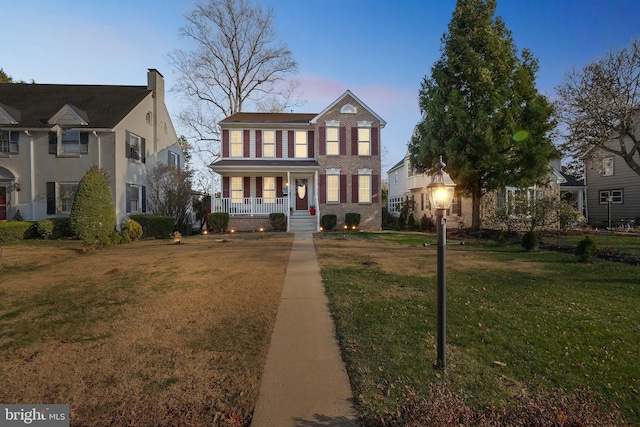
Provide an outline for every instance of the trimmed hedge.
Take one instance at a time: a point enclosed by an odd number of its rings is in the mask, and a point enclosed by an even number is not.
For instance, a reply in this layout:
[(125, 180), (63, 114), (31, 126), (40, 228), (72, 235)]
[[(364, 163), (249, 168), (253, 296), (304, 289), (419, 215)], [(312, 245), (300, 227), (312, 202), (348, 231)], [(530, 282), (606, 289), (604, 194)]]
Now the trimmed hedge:
[(142, 227), (143, 235), (148, 238), (167, 239), (171, 238), (175, 224), (175, 218), (166, 216), (139, 214), (135, 214), (128, 217), (137, 222)]
[(345, 223), (349, 229), (350, 229), (355, 226), (356, 228), (359, 226), (361, 217), (360, 213), (346, 213), (345, 216)]
[(325, 231), (329, 231), (333, 230), (336, 226), (337, 222), (337, 215), (335, 214), (326, 214), (321, 217), (321, 226)]
[(287, 227), (287, 224), (286, 219), (284, 213), (271, 213), (270, 212), (269, 217), (270, 224), (273, 230), (278, 231), (286, 231)]
[(25, 233), (28, 230), (33, 226), (33, 222), (15, 221), (7, 222), (0, 223), (0, 242), (20, 241), (24, 239)]
[(71, 223), (69, 217), (55, 217), (48, 219), (53, 222), (54, 228), (50, 239), (73, 238), (74, 236), (71, 227)]
[(125, 240), (128, 240), (127, 243), (138, 240), (143, 236), (143, 230), (141, 225), (136, 221), (130, 218), (126, 218), (121, 224), (122, 236), (124, 237), (126, 236)]
[(215, 212), (208, 215), (207, 219), (209, 226), (210, 231), (214, 232), (214, 233), (218, 232), (222, 233), (227, 231), (229, 219), (229, 214), (224, 212)]

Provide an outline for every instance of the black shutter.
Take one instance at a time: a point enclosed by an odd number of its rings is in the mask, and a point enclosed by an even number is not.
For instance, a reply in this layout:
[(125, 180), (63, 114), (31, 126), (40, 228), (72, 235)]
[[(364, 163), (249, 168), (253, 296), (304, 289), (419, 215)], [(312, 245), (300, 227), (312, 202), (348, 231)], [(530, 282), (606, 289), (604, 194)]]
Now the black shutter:
[(146, 213), (147, 209), (146, 198), (146, 186), (142, 186), (141, 188), (142, 208), (142, 212), (145, 213)]
[(19, 151), (18, 146), (19, 137), (19, 133), (14, 131), (10, 131), (9, 133), (10, 137), (10, 148), (9, 150), (10, 154), (18, 154)]
[(49, 132), (49, 154), (57, 155), (57, 133), (55, 132)]
[(131, 211), (131, 186), (130, 184), (126, 184), (126, 213), (130, 213)]
[(56, 213), (56, 202), (55, 189), (56, 187), (55, 182), (46, 182), (46, 186), (47, 208), (47, 214), (52, 215)]
[(146, 142), (145, 138), (141, 138), (141, 143), (140, 152), (141, 150), (140, 157), (142, 163), (146, 163)]
[(89, 134), (86, 132), (80, 132), (80, 154), (88, 154), (88, 152)]
[(125, 157), (127, 158), (131, 158), (131, 154), (130, 137), (130, 133), (129, 131), (125, 131)]

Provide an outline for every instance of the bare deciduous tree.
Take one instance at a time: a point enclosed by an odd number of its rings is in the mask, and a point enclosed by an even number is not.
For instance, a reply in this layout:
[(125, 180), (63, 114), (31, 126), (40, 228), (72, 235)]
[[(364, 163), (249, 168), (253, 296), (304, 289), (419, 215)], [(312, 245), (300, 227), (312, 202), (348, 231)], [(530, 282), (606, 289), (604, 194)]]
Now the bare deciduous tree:
[(560, 119), (567, 125), (568, 133), (566, 137), (565, 148), (569, 154), (589, 160), (607, 153), (622, 157), (630, 168), (640, 176), (640, 38), (635, 38), (629, 45), (618, 50), (611, 50), (601, 58), (589, 64), (579, 71), (574, 69), (566, 75), (564, 82), (556, 89), (559, 99), (556, 104)]
[(236, 112), (241, 112), (246, 104), (252, 103), (251, 107), (258, 110), (281, 111), (297, 104), (293, 96), (298, 83), (288, 78), (297, 71), (297, 64), (287, 46), (278, 40), (273, 27), (273, 11), (254, 4), (249, 0), (210, 0), (206, 3), (199, 3), (193, 11), (186, 16), (186, 24), (180, 29), (180, 34), (195, 43), (196, 48), (190, 51), (176, 50), (169, 54), (170, 61), (178, 72), (177, 82), (173, 90), (182, 94), (191, 101), (190, 106), (180, 113), (179, 120), (190, 130), (189, 138), (196, 141), (194, 151), (206, 165), (220, 155), (218, 121)]
[(187, 170), (181, 170), (171, 165), (160, 163), (153, 167), (147, 172), (147, 176), (149, 192), (149, 199), (152, 211), (158, 215), (170, 216), (176, 218), (176, 226), (179, 227), (187, 223), (189, 209), (191, 204), (192, 197), (191, 180), (191, 172)]

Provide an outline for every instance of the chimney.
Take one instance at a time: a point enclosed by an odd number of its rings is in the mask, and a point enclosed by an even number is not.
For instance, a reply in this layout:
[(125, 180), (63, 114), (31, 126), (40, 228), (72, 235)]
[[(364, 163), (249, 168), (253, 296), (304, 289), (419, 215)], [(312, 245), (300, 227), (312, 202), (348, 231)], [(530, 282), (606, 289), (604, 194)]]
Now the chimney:
[(157, 103), (164, 106), (164, 79), (161, 73), (158, 70), (150, 68), (152, 69), (148, 69), (148, 89), (154, 91), (153, 95)]

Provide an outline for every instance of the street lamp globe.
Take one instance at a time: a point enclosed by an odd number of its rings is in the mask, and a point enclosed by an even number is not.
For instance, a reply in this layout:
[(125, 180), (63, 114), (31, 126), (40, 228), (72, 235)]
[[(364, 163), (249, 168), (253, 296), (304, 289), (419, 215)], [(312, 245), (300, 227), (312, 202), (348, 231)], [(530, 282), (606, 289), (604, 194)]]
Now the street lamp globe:
[(426, 186), (431, 190), (429, 195), (432, 206), (439, 210), (444, 210), (449, 209), (452, 203), (456, 184), (453, 181), (448, 173), (443, 170), (446, 165), (442, 160), (442, 155), (439, 161), (435, 166), (439, 170), (433, 174), (430, 183)]

